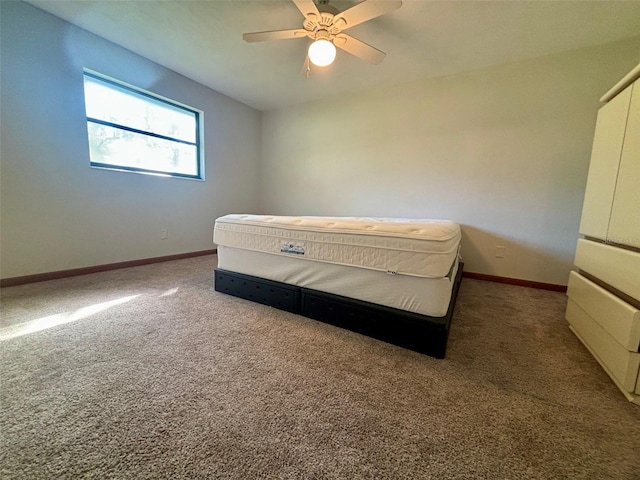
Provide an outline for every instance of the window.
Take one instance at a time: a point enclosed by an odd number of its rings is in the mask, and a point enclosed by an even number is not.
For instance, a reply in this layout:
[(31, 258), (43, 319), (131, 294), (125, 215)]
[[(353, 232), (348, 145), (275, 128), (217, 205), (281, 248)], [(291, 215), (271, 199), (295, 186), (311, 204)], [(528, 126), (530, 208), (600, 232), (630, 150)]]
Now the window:
[(202, 112), (92, 72), (84, 70), (85, 102), (91, 166), (95, 167), (196, 179), (204, 179), (201, 139)]

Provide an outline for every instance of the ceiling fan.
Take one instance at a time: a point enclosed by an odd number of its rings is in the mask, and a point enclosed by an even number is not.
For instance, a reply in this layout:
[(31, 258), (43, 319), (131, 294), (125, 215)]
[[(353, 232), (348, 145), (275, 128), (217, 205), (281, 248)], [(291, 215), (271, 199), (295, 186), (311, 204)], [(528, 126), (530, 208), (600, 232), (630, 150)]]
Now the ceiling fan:
[(379, 64), (385, 57), (385, 53), (347, 34), (341, 32), (349, 28), (387, 13), (398, 8), (402, 5), (402, 0), (391, 0), (377, 1), (365, 0), (342, 12), (329, 4), (329, 0), (317, 0), (317, 4), (312, 0), (292, 0), (304, 17), (302, 28), (296, 29), (247, 33), (243, 34), (243, 39), (247, 42), (254, 42), (302, 38), (308, 37), (313, 41), (309, 47), (303, 71), (308, 77), (310, 70), (310, 62), (318, 67), (326, 66), (332, 63), (335, 58), (337, 47), (371, 64)]

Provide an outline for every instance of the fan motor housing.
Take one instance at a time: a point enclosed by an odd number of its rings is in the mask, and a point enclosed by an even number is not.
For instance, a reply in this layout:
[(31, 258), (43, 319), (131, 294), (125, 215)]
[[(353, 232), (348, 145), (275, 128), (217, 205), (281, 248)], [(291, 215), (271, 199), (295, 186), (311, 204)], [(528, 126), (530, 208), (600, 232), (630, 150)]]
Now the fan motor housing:
[(312, 34), (311, 36), (315, 38), (318, 33), (322, 31), (328, 32), (329, 36), (332, 37), (340, 33), (342, 29), (347, 23), (341, 18), (335, 19), (334, 14), (321, 12), (319, 18), (315, 15), (309, 15), (303, 23), (303, 28)]

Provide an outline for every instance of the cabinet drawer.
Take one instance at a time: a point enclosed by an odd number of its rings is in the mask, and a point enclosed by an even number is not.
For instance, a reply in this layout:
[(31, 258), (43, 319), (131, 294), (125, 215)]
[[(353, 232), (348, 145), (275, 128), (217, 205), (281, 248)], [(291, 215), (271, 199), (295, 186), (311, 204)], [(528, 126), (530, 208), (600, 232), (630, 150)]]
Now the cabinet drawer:
[(589, 280), (575, 272), (570, 272), (567, 295), (617, 341), (627, 350), (638, 352), (640, 343), (640, 311)]
[(627, 392), (633, 392), (637, 389), (638, 374), (640, 367), (640, 353), (630, 352), (623, 347), (612, 337), (592, 318), (580, 307), (569, 298), (566, 313), (566, 317), (573, 330), (605, 368), (608, 374), (612, 376), (621, 389)]
[(635, 299), (640, 301), (640, 253), (584, 239), (578, 239), (575, 261), (575, 265), (582, 270), (590, 274)]

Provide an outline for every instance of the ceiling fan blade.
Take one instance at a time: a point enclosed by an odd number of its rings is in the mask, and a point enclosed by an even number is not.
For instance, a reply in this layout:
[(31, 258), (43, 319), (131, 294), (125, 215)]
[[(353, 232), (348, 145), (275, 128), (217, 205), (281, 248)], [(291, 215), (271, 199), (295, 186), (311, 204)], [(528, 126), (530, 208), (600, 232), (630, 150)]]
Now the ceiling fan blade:
[(341, 33), (335, 37), (334, 42), (333, 42), (335, 46), (371, 64), (380, 64), (384, 59), (387, 54), (361, 41), (347, 34)]
[(256, 42), (300, 38), (306, 37), (308, 32), (303, 29), (293, 29), (291, 30), (284, 30), (260, 32), (248, 33), (243, 34), (243, 39), (247, 42), (251, 43)]
[(293, 0), (297, 8), (298, 8), (305, 18), (312, 14), (319, 16), (319, 12), (317, 7), (313, 0)]
[(378, 1), (366, 0), (336, 15), (334, 22), (338, 19), (343, 19), (346, 23), (342, 30), (349, 28), (384, 14), (401, 7), (403, 1), (399, 0), (390, 0)]

